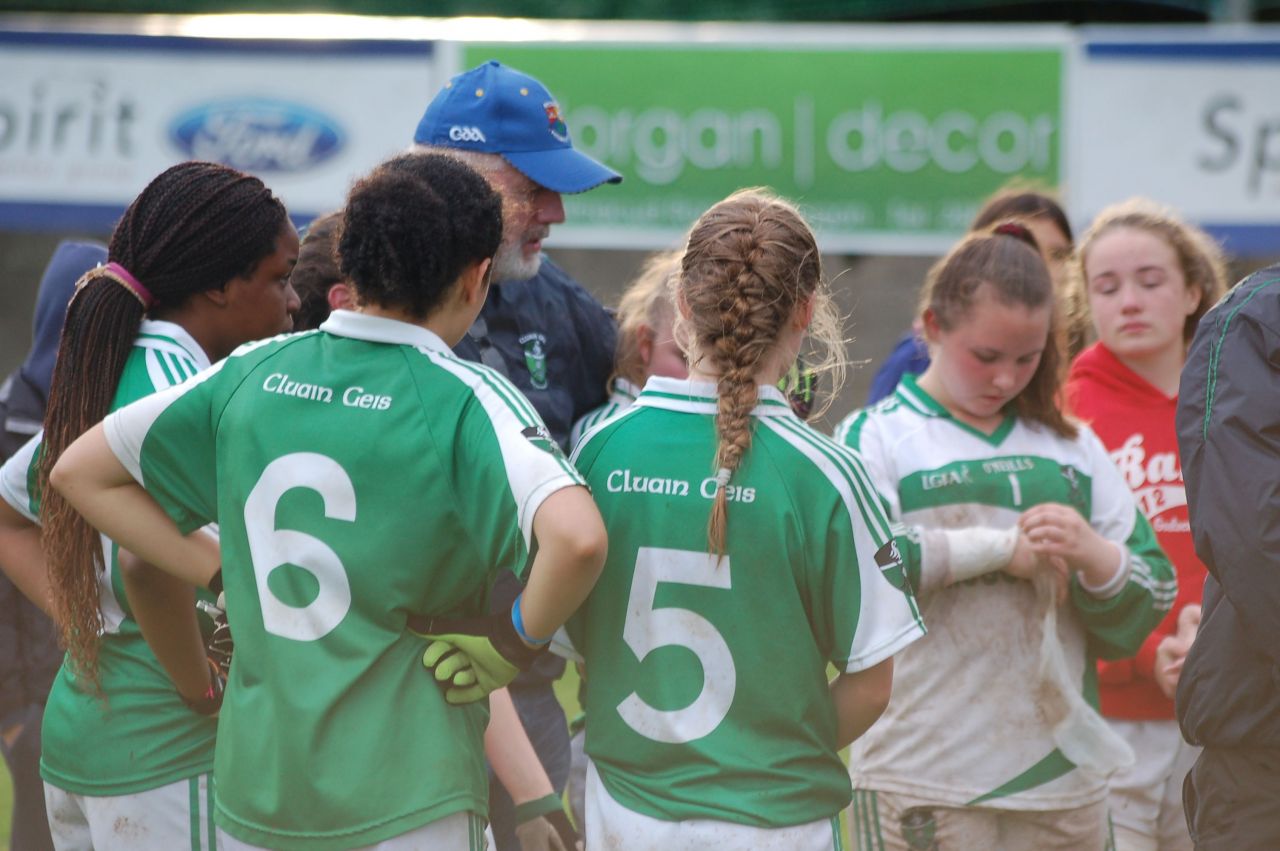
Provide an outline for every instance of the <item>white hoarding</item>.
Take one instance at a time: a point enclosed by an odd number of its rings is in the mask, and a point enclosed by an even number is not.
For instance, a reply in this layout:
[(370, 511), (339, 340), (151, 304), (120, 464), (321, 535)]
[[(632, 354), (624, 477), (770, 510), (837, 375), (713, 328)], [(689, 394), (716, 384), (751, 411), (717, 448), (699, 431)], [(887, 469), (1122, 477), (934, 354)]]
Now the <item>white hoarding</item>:
[(259, 175), (300, 219), (338, 207), (353, 177), (409, 144), (422, 110), (443, 81), (432, 42), (247, 40), (91, 34), (0, 32), (0, 210), (0, 226), (11, 229), (76, 228), (104, 230), (151, 178), (171, 164), (190, 158), (221, 161)]
[(1143, 195), (1173, 206), (1220, 237), (1232, 253), (1280, 255), (1280, 31), (1252, 30), (1246, 40), (1208, 31), (1163, 40), (1149, 36), (1128, 40), (1117, 34), (1087, 39), (1081, 46), (1071, 83), (1068, 126), (1071, 143), (1066, 189), (1073, 212), (1084, 222), (1105, 205), (1135, 195)]

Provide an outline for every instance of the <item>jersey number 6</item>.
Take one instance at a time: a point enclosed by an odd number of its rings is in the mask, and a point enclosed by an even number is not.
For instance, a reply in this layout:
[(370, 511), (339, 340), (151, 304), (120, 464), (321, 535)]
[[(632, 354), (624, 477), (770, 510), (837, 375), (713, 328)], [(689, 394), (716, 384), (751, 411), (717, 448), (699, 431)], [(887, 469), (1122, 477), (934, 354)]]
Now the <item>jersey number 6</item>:
[[(318, 538), (299, 531), (275, 528), (277, 506), (284, 494), (298, 487), (318, 492), (323, 501), (325, 518), (355, 521), (356, 503), (354, 487), (346, 471), (333, 459), (321, 454), (301, 452), (284, 455), (268, 464), (244, 503), (244, 521), (265, 629), (275, 635), (300, 641), (315, 641), (335, 629), (351, 607), (351, 589), (343, 564), (336, 553)], [(298, 606), (283, 602), (271, 589), (267, 580), (273, 571), (284, 565), (294, 565), (311, 574), (318, 584), (318, 594), (308, 605)]]
[(718, 564), (715, 556), (702, 552), (643, 547), (638, 551), (622, 637), (641, 662), (655, 649), (666, 646), (684, 647), (694, 653), (702, 667), (703, 685), (696, 699), (684, 709), (659, 711), (633, 692), (618, 705), (619, 716), (636, 732), (655, 741), (676, 744), (692, 741), (709, 734), (724, 720), (732, 703), (736, 687), (736, 669), (728, 644), (709, 621), (690, 610), (678, 608), (654, 609), (657, 586), (664, 582), (730, 589), (730, 562), (727, 556)]

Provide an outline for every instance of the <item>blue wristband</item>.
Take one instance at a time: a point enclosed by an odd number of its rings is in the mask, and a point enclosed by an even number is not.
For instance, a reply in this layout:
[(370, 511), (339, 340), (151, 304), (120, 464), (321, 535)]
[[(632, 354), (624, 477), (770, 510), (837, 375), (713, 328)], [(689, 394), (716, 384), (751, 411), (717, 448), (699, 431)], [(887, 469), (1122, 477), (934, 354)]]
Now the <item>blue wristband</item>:
[(540, 646), (548, 644), (552, 638), (538, 639), (532, 637), (527, 634), (524, 625), (521, 610), (521, 602), (523, 591), (516, 598), (513, 604), (512, 611), (512, 622), (516, 632), (522, 640), (531, 645)]

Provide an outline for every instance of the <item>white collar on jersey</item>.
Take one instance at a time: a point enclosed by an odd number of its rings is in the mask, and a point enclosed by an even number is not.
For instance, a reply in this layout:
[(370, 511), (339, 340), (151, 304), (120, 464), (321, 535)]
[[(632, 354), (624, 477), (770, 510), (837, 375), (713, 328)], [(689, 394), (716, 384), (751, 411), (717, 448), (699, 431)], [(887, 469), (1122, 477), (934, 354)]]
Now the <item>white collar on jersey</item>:
[(613, 395), (622, 397), (632, 402), (638, 397), (643, 389), (623, 377), (616, 377), (613, 381), (611, 391)]
[(334, 310), (318, 329), (334, 335), (380, 343), (406, 345), (425, 348), (442, 353), (452, 354), (450, 347), (435, 333), (423, 327), (398, 320), (345, 310)]
[(188, 355), (198, 370), (204, 370), (211, 365), (208, 355), (184, 327), (173, 322), (145, 318), (141, 321), (138, 331), (138, 336), (149, 335), (168, 338), (179, 345)]
[[(637, 401), (639, 405), (696, 413), (708, 413), (713, 414), (717, 412), (717, 389), (715, 383), (654, 376), (649, 378)], [(775, 385), (758, 385), (758, 402), (752, 412), (753, 416), (782, 416), (793, 415), (786, 397)]]

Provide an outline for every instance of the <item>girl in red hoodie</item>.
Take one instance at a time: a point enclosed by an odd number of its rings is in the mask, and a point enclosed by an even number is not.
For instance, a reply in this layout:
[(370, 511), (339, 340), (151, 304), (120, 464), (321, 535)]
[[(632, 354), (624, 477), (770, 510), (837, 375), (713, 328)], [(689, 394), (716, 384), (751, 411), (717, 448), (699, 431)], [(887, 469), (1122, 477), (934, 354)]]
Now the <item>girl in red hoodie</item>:
[(1071, 271), (1079, 303), (1088, 308), (1080, 323), (1090, 322), (1098, 340), (1073, 362), (1066, 391), (1073, 412), (1089, 423), (1107, 448), (1177, 570), (1178, 594), (1173, 608), (1132, 659), (1099, 662), (1101, 711), (1134, 749), (1137, 763), (1111, 777), (1110, 803), (1117, 851), (1192, 849), (1182, 809), (1181, 782), (1195, 760), (1195, 750), (1183, 741), (1174, 716), (1172, 697), (1182, 663), (1198, 623), (1205, 569), (1194, 552), (1175, 430), (1178, 383), (1186, 352), (1199, 320), (1223, 293), (1225, 276), (1220, 250), (1206, 235), (1150, 201), (1134, 199), (1103, 209), (1082, 239)]

